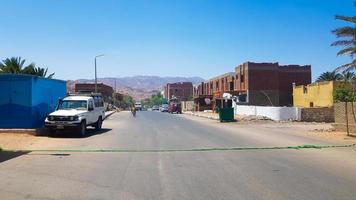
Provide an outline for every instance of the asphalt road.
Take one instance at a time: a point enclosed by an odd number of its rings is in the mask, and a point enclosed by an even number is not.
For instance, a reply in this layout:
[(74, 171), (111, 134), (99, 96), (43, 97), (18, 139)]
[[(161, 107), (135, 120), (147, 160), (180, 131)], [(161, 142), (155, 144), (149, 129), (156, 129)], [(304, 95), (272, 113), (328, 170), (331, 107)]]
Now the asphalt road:
[[(258, 128), (251, 126), (231, 126), (227, 124), (220, 124), (211, 120), (203, 120), (185, 116), (154, 112), (138, 112), (135, 119), (127, 112), (121, 112), (112, 116), (104, 122), (104, 131), (97, 133), (91, 131), (87, 138), (60, 138), (68, 142), (68, 145), (56, 147), (52, 149), (82, 150), (82, 152), (59, 152), (34, 151), (22, 154), (14, 153), (13, 158), (0, 163), (0, 199), (155, 199), (192, 199), (196, 200), (237, 199), (247, 200), (252, 199), (290, 199), (327, 200), (356, 199), (356, 150), (352, 148), (342, 148), (270, 150), (266, 149), (242, 150), (192, 151), (193, 149), (243, 147), (269, 147), (292, 146), (308, 144), (325, 145), (330, 143), (286, 133), (283, 128), (277, 129)], [(87, 152), (87, 150), (126, 150), (129, 152)], [(144, 152), (151, 149), (158, 152)]]

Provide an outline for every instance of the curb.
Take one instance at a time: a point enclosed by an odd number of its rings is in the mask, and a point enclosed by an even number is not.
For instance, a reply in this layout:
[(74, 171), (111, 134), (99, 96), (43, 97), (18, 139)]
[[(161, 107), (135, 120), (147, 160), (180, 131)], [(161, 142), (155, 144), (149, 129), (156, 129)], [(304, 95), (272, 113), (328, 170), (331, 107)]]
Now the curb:
[(108, 111), (111, 113), (105, 114), (104, 121), (106, 119), (115, 113), (117, 112), (115, 111)]
[(31, 134), (36, 134), (38, 130), (36, 129), (0, 129), (0, 133), (16, 133)]
[(194, 116), (199, 117), (205, 118), (213, 120), (219, 120), (219, 117), (213, 117), (201, 115), (194, 113), (187, 112), (183, 112), (183, 114), (186, 114)]

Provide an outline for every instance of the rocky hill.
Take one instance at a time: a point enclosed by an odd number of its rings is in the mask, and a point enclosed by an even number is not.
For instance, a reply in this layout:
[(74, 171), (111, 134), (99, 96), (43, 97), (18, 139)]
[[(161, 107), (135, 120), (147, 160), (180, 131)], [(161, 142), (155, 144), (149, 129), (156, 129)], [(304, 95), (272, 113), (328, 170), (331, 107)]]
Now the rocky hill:
[[(131, 96), (135, 99), (141, 99), (149, 97), (154, 94), (162, 90), (163, 86), (168, 83), (183, 82), (192, 82), (193, 84), (197, 84), (205, 80), (199, 77), (171, 77), (149, 76), (133, 76), (131, 77), (125, 77), (115, 78), (111, 77), (103, 78), (98, 78), (98, 82), (106, 84), (114, 88), (115, 90), (115, 85), (117, 91)], [(92, 79), (80, 79), (73, 81), (68, 81), (68, 88), (69, 90), (73, 89), (75, 83), (92, 83), (95, 81)]]

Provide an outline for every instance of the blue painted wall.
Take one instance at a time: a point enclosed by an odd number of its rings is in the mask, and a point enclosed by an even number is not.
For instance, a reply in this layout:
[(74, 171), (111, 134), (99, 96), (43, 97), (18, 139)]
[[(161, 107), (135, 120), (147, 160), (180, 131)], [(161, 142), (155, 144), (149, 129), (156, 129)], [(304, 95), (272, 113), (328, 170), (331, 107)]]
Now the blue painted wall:
[(51, 112), (53, 112), (57, 104), (59, 98), (65, 97), (66, 93), (66, 82), (60, 80), (41, 78), (36, 76), (26, 75), (4, 74), (0, 74), (0, 128), (38, 128), (43, 126), (45, 117)]

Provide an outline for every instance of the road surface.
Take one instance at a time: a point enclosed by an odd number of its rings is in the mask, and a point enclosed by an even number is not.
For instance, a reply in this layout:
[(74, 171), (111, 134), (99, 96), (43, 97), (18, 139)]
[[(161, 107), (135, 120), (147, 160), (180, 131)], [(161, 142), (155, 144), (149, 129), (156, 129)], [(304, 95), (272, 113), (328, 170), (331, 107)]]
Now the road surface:
[[(155, 112), (138, 112), (135, 119), (127, 112), (121, 112), (113, 115), (103, 123), (104, 130), (98, 133), (91, 131), (87, 138), (59, 138), (61, 145), (50, 149), (75, 150), (81, 151), (35, 151), (23, 153), (7, 153), (14, 158), (0, 162), (0, 199), (153, 199), (192, 199), (196, 200), (237, 199), (251, 200), (260, 199), (306, 199), (311, 200), (356, 199), (356, 148), (295, 149), (271, 150), (258, 147), (283, 147), (309, 144), (318, 145), (330, 145), (330, 143), (286, 133), (283, 128), (277, 129), (259, 128), (251, 126), (235, 126), (227, 124), (220, 124), (212, 120), (203, 120), (192, 117)], [(114, 152), (101, 152), (96, 150), (111, 150)], [(240, 147), (241, 149), (227, 150), (232, 147)], [(242, 149), (245, 147), (255, 147), (258, 149)], [(214, 148), (227, 148), (215, 151)]]

